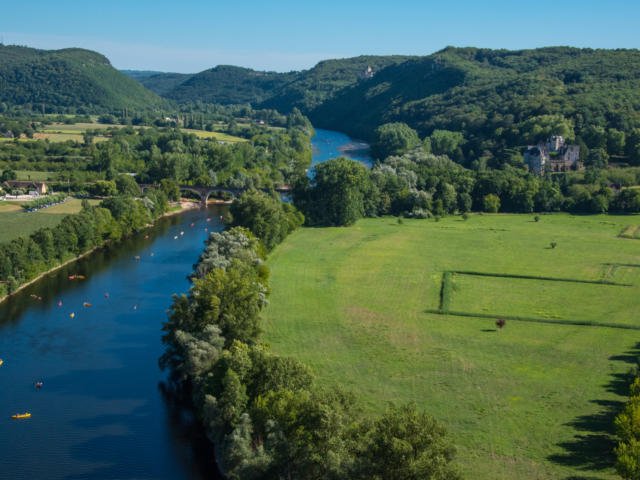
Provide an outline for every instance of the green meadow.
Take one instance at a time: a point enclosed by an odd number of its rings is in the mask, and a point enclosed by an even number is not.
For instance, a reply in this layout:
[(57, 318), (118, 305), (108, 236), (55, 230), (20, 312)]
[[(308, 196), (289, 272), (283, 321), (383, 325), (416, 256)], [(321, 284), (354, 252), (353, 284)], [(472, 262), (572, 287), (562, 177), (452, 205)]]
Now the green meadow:
[[(77, 213), (81, 210), (81, 200), (73, 198), (64, 203), (33, 212), (27, 212), (20, 206), (20, 202), (3, 202), (0, 206), (0, 242), (5, 242), (22, 235), (29, 235), (40, 228), (47, 227), (55, 227), (66, 215)], [(97, 204), (98, 200), (88, 200), (92, 204)]]
[[(64, 141), (71, 140), (79, 142), (84, 142), (83, 134), (88, 130), (105, 130), (109, 128), (123, 128), (127, 125), (117, 125), (93, 123), (79, 123), (70, 125), (57, 123), (45, 126), (42, 131), (33, 136), (42, 139), (48, 138), (51, 141)], [(200, 138), (210, 138), (228, 143), (246, 142), (248, 140), (221, 132), (182, 128), (181, 131), (193, 134)], [(104, 136), (95, 136), (93, 142), (109, 140)], [(134, 127), (137, 129), (149, 127)]]
[[(640, 350), (640, 249), (640, 242), (619, 236), (629, 226), (640, 225), (639, 216), (577, 216), (558, 214), (541, 216), (537, 223), (532, 215), (471, 215), (466, 221), (458, 217), (430, 220), (365, 219), (348, 228), (307, 228), (296, 231), (269, 256), (272, 294), (264, 316), (264, 341), (280, 354), (294, 356), (310, 366), (322, 384), (342, 386), (355, 392), (368, 412), (381, 412), (389, 402), (414, 402), (445, 425), (459, 449), (458, 461), (467, 479), (614, 479), (613, 419), (626, 399), (629, 371), (636, 366)], [(495, 324), (497, 318), (507, 319), (501, 331)]]

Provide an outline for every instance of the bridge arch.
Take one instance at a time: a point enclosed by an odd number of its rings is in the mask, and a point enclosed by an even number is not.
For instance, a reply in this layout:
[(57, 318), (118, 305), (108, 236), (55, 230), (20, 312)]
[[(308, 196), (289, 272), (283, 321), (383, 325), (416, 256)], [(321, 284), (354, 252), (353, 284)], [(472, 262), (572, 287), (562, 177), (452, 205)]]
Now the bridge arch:
[(207, 191), (203, 198), (203, 202), (206, 206), (208, 199), (213, 193), (221, 193), (221, 192), (230, 194), (234, 199), (238, 197), (239, 193), (231, 189), (223, 188), (212, 188)]
[(223, 192), (227, 193), (236, 198), (240, 192), (236, 189), (221, 187), (204, 187), (185, 185), (180, 185), (179, 188), (181, 192), (188, 191), (192, 192), (199, 196), (201, 201), (202, 205), (206, 206), (209, 196), (213, 193), (219, 192)]

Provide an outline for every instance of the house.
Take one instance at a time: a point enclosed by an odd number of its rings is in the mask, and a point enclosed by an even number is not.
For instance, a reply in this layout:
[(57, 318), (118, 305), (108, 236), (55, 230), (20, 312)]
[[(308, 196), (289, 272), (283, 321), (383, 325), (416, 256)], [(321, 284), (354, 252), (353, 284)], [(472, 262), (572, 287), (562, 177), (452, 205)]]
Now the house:
[(3, 183), (3, 185), (11, 189), (15, 189), (26, 190), (30, 192), (34, 192), (38, 195), (44, 195), (48, 192), (48, 188), (45, 182), (39, 182), (19, 180), (8, 180)]
[(541, 176), (545, 171), (556, 172), (581, 169), (582, 165), (580, 161), (580, 146), (567, 144), (562, 136), (551, 136), (546, 142), (531, 146), (528, 146), (524, 154), (524, 162), (528, 165), (531, 172)]

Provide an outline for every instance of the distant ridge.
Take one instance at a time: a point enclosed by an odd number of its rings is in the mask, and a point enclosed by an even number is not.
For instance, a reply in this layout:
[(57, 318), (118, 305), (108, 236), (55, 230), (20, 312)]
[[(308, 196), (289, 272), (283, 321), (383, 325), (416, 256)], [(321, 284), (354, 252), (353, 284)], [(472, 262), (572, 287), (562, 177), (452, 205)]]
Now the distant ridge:
[[(258, 108), (269, 108), (289, 112), (295, 107), (307, 112), (330, 97), (336, 92), (355, 83), (366, 76), (368, 67), (373, 74), (390, 65), (397, 64), (416, 57), (404, 56), (361, 56), (345, 59), (325, 60), (308, 70), (283, 73), (260, 71), (229, 65), (221, 65), (196, 74), (163, 95), (167, 98), (182, 104), (200, 101), (207, 103), (234, 104), (249, 103)], [(140, 80), (144, 84), (153, 77)]]
[[(255, 108), (271, 108), (286, 114), (297, 107), (319, 127), (335, 129), (369, 140), (377, 126), (390, 122), (405, 122), (425, 137), (437, 128), (463, 132), (472, 130), (485, 138), (494, 135), (493, 130), (542, 115), (559, 115), (570, 119), (579, 130), (584, 122), (625, 130), (629, 127), (619, 117), (634, 118), (640, 110), (640, 52), (634, 49), (598, 50), (567, 47), (551, 47), (528, 50), (500, 50), (448, 47), (429, 56), (366, 56), (322, 61), (309, 70), (288, 73), (260, 72), (241, 67), (219, 66), (194, 75), (162, 95), (181, 104), (196, 103), (249, 103)], [(489, 118), (496, 119), (494, 126), (486, 124)], [(490, 129), (483, 134), (477, 129)]]
[(159, 95), (163, 95), (183, 83), (195, 74), (188, 74), (168, 72), (152, 71), (126, 70), (121, 70), (122, 73), (139, 82), (148, 89)]

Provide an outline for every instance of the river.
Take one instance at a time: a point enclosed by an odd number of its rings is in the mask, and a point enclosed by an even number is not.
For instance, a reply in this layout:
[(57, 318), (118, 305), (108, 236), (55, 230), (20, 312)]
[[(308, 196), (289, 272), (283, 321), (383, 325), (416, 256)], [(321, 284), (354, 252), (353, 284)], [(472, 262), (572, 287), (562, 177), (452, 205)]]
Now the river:
[[(158, 367), (158, 359), (163, 352), (160, 328), (174, 293), (186, 292), (189, 286), (187, 278), (209, 232), (222, 230), (220, 206), (162, 218), (154, 227), (133, 236), (117, 246), (100, 250), (49, 275), (0, 304), (0, 391), (0, 478), (15, 480), (50, 479), (219, 479), (209, 445), (190, 413), (164, 386), (166, 375)], [(342, 154), (367, 162), (365, 145), (337, 132), (318, 129), (313, 141), (314, 163)], [(10, 415), (30, 411), (32, 418), (15, 420)], [(69, 280), (69, 275), (85, 275), (85, 280)], [(44, 382), (39, 390), (34, 385), (39, 381)]]
[(344, 156), (359, 161), (370, 168), (372, 165), (372, 159), (369, 154), (369, 145), (363, 141), (350, 138), (345, 133), (315, 128), (316, 134), (312, 140), (312, 147), (313, 155), (312, 166), (323, 161), (340, 156)]

